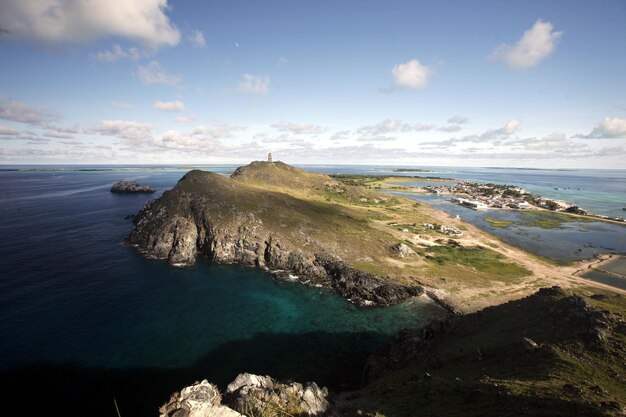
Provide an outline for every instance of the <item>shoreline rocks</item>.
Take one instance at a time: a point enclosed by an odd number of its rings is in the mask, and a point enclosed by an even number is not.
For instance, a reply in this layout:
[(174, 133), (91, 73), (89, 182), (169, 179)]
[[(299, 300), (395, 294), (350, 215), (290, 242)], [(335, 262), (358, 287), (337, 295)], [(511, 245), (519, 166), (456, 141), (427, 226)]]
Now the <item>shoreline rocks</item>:
[(114, 183), (110, 190), (113, 193), (127, 194), (132, 193), (155, 193), (156, 189), (149, 185), (142, 185), (134, 181), (121, 180)]

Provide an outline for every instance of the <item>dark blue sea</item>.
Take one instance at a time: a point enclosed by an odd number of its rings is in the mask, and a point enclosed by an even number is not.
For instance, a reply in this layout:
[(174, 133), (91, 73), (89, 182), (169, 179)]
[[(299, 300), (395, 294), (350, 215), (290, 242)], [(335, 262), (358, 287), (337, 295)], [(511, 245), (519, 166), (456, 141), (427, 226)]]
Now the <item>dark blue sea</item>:
[[(122, 241), (132, 228), (132, 221), (125, 216), (136, 213), (146, 202), (172, 187), (190, 167), (93, 167), (5, 167), (0, 168), (0, 375), (10, 386), (6, 396), (27, 404), (37, 412), (52, 415), (116, 415), (112, 399), (116, 397), (122, 416), (154, 415), (170, 393), (196, 380), (207, 379), (223, 386), (243, 371), (315, 381), (335, 389), (359, 387), (362, 367), (368, 354), (400, 329), (425, 324), (441, 314), (437, 307), (420, 299), (398, 306), (381, 309), (359, 309), (327, 290), (276, 281), (261, 271), (232, 266), (216, 266), (202, 262), (190, 269), (174, 269), (159, 261), (144, 259)], [(626, 171), (528, 171), (484, 169), (441, 169), (436, 173), (413, 173), (518, 184), (545, 195), (567, 199), (596, 212), (614, 214), (626, 203)], [(585, 240), (561, 239), (564, 235), (548, 236), (539, 230), (512, 242), (540, 253), (554, 247), (554, 238), (566, 242), (562, 253), (589, 256), (605, 250), (626, 252), (626, 229), (619, 227), (603, 229), (584, 224), (590, 231), (574, 230), (573, 235), (594, 236), (591, 247)], [(112, 183), (123, 178), (156, 186), (156, 195), (118, 195), (108, 192)], [(390, 174), (392, 167), (334, 166), (305, 166), (309, 171)], [(234, 165), (215, 165), (200, 168), (225, 173), (234, 170)], [(481, 223), (463, 214), (464, 219)], [(554, 195), (562, 192), (570, 198)]]
[[(0, 371), (0, 378), (11, 386), (5, 396), (37, 409), (29, 411), (54, 415), (114, 415), (114, 396), (124, 416), (154, 415), (173, 391), (205, 378), (223, 387), (241, 372), (251, 372), (304, 381), (313, 380), (336, 389), (358, 387), (366, 355), (402, 328), (421, 325), (442, 314), (438, 308), (422, 299), (385, 309), (359, 309), (328, 290), (276, 281), (262, 271), (232, 266), (215, 266), (202, 262), (190, 269), (174, 269), (159, 261), (145, 259), (123, 241), (133, 226), (127, 215), (137, 212), (147, 201), (173, 186), (186, 170), (135, 170), (115, 169), (111, 171), (0, 171)], [(158, 190), (156, 195), (119, 195), (108, 192), (113, 182), (123, 178), (154, 185)], [(216, 172), (233, 168), (210, 167)]]

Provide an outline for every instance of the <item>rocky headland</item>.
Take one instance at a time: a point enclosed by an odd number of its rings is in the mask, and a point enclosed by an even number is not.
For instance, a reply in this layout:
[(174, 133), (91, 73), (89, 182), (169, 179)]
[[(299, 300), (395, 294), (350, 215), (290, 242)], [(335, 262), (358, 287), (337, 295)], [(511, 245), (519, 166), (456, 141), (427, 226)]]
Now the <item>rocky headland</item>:
[[(387, 194), (320, 173), (307, 172), (284, 163), (256, 161), (237, 169), (229, 176), (197, 170), (188, 171), (173, 188), (145, 206), (134, 218), (135, 226), (126, 240), (148, 257), (167, 260), (174, 267), (190, 267), (200, 258), (216, 264), (237, 264), (266, 270), (278, 278), (331, 289), (359, 306), (382, 306), (394, 304), (424, 294), (449, 310), (470, 311), (529, 294), (547, 279), (548, 266), (518, 249), (496, 242), (484, 232), (470, 225), (411, 199)], [(458, 231), (453, 237), (449, 230)]]
[(156, 191), (152, 186), (148, 185), (142, 185), (134, 181), (121, 180), (114, 183), (110, 190), (113, 193), (127, 194), (128, 193), (153, 193)]
[[(149, 202), (134, 219), (135, 225), (127, 240), (138, 247), (146, 256), (168, 260), (171, 265), (180, 267), (193, 265), (199, 255), (218, 264), (238, 264), (268, 270), (280, 279), (297, 280), (306, 284), (331, 288), (358, 305), (389, 305), (423, 294), (424, 290), (417, 281), (398, 282), (394, 277), (375, 273), (359, 266), (360, 261), (376, 256), (385, 256), (399, 240), (391, 234), (383, 233), (367, 224), (351, 204), (364, 204), (383, 205), (392, 200), (371, 191), (347, 186), (323, 174), (309, 173), (280, 162), (255, 162), (239, 168), (229, 177), (213, 173), (194, 170), (187, 173), (172, 190), (167, 191), (159, 199)], [(328, 195), (339, 195), (347, 204), (334, 204), (325, 200)]]

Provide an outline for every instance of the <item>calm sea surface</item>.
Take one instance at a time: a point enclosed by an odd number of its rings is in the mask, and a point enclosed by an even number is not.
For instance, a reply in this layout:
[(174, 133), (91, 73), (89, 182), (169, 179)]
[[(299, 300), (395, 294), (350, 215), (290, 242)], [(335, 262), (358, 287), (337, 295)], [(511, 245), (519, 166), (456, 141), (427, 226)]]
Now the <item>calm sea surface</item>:
[[(125, 216), (137, 212), (145, 202), (173, 186), (189, 167), (54, 167), (1, 167), (0, 174), (0, 376), (13, 382), (11, 395), (28, 401), (33, 385), (46, 387), (42, 400), (31, 403), (42, 412), (59, 407), (53, 414), (112, 415), (115, 396), (123, 415), (153, 415), (172, 391), (203, 377), (222, 385), (244, 371), (322, 382), (336, 388), (358, 386), (365, 355), (401, 328), (423, 324), (441, 313), (424, 300), (384, 309), (359, 309), (326, 290), (279, 282), (259, 271), (231, 266), (215, 266), (202, 263), (191, 269), (173, 269), (161, 262), (144, 259), (122, 241), (133, 225)], [(565, 199), (602, 214), (621, 215), (626, 201), (626, 171), (546, 171), (439, 168), (433, 173), (403, 173), (407, 175), (438, 176), (516, 184), (548, 197)], [(545, 256), (574, 260), (605, 251), (626, 252), (626, 228), (598, 223), (569, 223), (562, 229), (494, 229), (480, 217), (484, 215), (429, 196), (419, 198), (490, 231), (508, 241)], [(118, 195), (108, 192), (112, 183), (123, 178), (153, 185), (159, 191), (154, 195)], [(391, 173), (391, 167), (347, 166), (304, 166), (308, 169), (328, 173)], [(199, 168), (225, 173), (234, 170), (234, 165), (214, 165)]]

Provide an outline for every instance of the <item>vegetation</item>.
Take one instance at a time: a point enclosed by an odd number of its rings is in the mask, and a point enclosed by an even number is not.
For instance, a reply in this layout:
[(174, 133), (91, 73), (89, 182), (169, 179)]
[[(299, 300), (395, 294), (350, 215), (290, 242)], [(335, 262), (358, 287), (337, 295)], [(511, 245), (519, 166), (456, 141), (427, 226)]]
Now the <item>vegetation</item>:
[(449, 416), (622, 416), (626, 405), (626, 387), (624, 383), (626, 348), (626, 334), (623, 323), (626, 312), (626, 301), (622, 295), (585, 287), (572, 292), (556, 288), (542, 290), (535, 295), (414, 331), (407, 331), (369, 363), (369, 385), (359, 391), (344, 395), (340, 404), (345, 415)]
[(445, 268), (439, 268), (447, 266), (454, 265), (466, 267), (464, 272), (456, 274), (455, 278), (459, 280), (471, 280), (478, 277), (486, 277), (490, 280), (502, 281), (510, 283), (516, 281), (520, 278), (529, 275), (530, 271), (514, 263), (507, 262), (505, 257), (499, 253), (487, 248), (479, 246), (471, 247), (455, 246), (448, 245), (444, 246), (433, 246), (425, 250), (425, 255), (432, 263), (436, 264), (436, 268), (430, 267), (430, 273), (441, 274), (445, 273)]
[(298, 398), (292, 393), (288, 394), (286, 400), (282, 401), (275, 400), (273, 401), (268, 401), (253, 394), (246, 397), (244, 401), (237, 407), (237, 411), (247, 417), (304, 417), (309, 415), (306, 409), (301, 406)]
[(562, 228), (565, 223), (578, 222), (593, 222), (593, 219), (569, 215), (563, 213), (543, 211), (532, 211), (530, 212), (525, 212), (520, 215), (521, 220), (520, 224), (524, 226), (535, 227), (539, 227), (543, 229), (551, 229)]
[(486, 217), (482, 219), (491, 225), (491, 226), (499, 228), (506, 228), (511, 226), (515, 224), (515, 222), (510, 220), (505, 220), (497, 219), (490, 217)]

